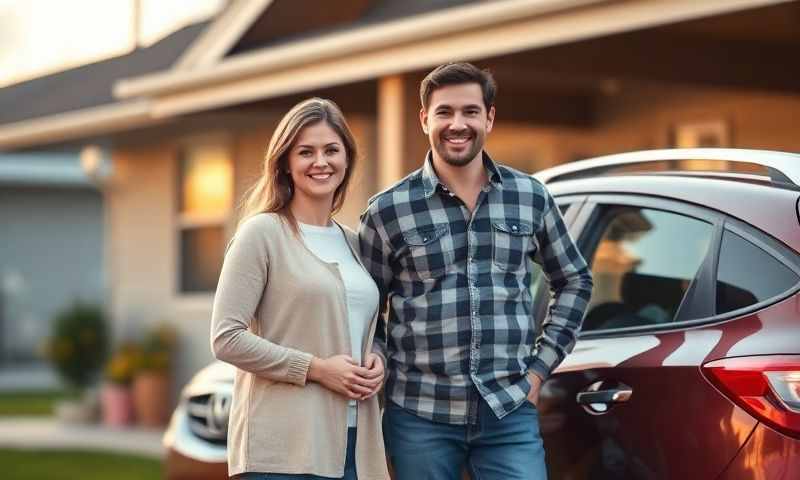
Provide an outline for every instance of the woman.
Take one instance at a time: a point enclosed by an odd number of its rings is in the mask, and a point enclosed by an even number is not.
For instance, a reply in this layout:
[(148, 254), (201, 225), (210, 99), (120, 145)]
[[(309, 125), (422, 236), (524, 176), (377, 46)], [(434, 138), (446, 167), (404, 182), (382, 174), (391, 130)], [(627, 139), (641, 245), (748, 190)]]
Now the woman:
[(297, 104), (282, 118), (267, 148), (264, 173), (245, 198), (243, 217), (227, 251), (214, 303), (211, 332), (212, 349), (216, 358), (237, 366), (229, 425), (228, 444), (229, 474), (249, 479), (305, 479), (334, 478), (367, 480), (388, 478), (376, 393), (383, 382), (383, 363), (371, 350), (378, 304), (378, 290), (358, 258), (356, 234), (333, 221), (331, 216), (342, 206), (357, 156), (356, 144), (339, 108), (331, 101), (314, 97)]

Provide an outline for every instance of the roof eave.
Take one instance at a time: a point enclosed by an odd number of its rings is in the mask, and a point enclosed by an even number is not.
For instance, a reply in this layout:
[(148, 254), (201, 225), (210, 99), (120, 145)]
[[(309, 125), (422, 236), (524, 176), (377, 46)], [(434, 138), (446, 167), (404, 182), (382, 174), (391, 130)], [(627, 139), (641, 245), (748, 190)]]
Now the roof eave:
[(246, 31), (275, 0), (235, 0), (216, 18), (182, 55), (172, 68), (177, 71), (191, 70), (210, 66), (218, 62), (233, 46)]
[(505, 0), (496, 2), (456, 7), (385, 23), (310, 39), (296, 43), (268, 48), (250, 53), (242, 54), (211, 66), (188, 71), (170, 71), (119, 80), (114, 88), (115, 97), (122, 98), (162, 95), (252, 75), (267, 71), (284, 69), (296, 66), (380, 49), (411, 42), (419, 42), (427, 38), (443, 36), (452, 33), (479, 28), (528, 17), (546, 14), (598, 3), (608, 3), (614, 0)]
[(77, 138), (100, 135), (125, 130), (136, 126), (140, 126), (157, 121), (150, 114), (150, 102), (145, 100), (133, 100), (122, 102), (21, 121), (0, 126), (0, 150), (10, 150), (45, 144), (52, 144)]
[(428, 68), (455, 59), (470, 61), (672, 23), (781, 3), (788, 0), (707, 0), (700, 2), (684, 0), (610, 1), (596, 0), (508, 0), (474, 7), (453, 8), (444, 13), (427, 14), (399, 21), (264, 50), (231, 58), (209, 69), (135, 78), (118, 84), (114, 93), (126, 97), (136, 95), (147, 96), (153, 100), (152, 116), (160, 118), (169, 117), (309, 91)]

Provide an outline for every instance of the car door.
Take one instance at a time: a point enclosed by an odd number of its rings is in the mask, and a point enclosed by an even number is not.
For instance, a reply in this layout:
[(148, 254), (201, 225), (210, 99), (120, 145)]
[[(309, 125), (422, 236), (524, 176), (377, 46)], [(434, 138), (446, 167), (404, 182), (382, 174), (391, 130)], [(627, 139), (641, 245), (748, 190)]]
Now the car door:
[(539, 409), (550, 477), (560, 479), (631, 479), (716, 478), (755, 426), (755, 421), (738, 411), (705, 380), (698, 367), (722, 334), (719, 325), (705, 325), (701, 320), (715, 315), (707, 299), (714, 275), (723, 221), (717, 213), (677, 202), (640, 196), (596, 195), (588, 198), (572, 225), (573, 233), (593, 271), (595, 286), (583, 327), (576, 347), (542, 387)]

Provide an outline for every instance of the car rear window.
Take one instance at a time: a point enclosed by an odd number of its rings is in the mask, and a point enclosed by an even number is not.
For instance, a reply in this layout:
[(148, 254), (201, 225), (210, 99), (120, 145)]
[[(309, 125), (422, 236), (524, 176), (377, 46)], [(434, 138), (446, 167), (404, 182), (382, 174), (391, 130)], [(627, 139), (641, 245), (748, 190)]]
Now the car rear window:
[(730, 230), (725, 230), (723, 235), (718, 266), (716, 302), (717, 315), (741, 309), (783, 294), (798, 284), (800, 277), (790, 268), (766, 251)]

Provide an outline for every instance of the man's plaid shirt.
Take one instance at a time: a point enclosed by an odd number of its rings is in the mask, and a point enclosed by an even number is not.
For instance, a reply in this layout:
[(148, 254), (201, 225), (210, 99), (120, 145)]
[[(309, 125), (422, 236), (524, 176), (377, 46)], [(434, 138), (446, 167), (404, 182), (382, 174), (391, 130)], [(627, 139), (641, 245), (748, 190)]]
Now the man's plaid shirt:
[[(484, 152), (484, 163), (490, 181), (480, 193), (473, 213), (439, 181), (428, 154), (424, 167), (373, 198), (361, 219), (359, 234), (362, 259), (380, 288), (383, 306), (389, 299), (388, 325), (379, 325), (374, 350), (387, 360), (386, 398), (423, 418), (450, 424), (474, 423), (480, 394), (500, 419), (523, 403), (531, 387), (525, 373), (531, 370), (545, 379), (572, 348), (591, 294), (592, 280), (588, 267), (568, 233), (557, 205), (544, 186), (531, 176), (494, 163)], [(541, 265), (554, 295), (539, 338), (533, 321), (532, 260)]]

